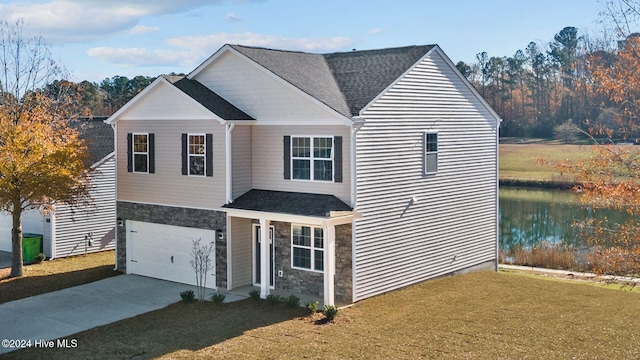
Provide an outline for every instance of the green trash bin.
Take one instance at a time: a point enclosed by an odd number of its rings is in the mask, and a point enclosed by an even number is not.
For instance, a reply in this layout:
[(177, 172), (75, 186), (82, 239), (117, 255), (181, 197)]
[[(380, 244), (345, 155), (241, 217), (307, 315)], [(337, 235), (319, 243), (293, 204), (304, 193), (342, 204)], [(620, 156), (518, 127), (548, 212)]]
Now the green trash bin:
[(23, 261), (33, 261), (36, 257), (41, 251), (42, 235), (27, 233), (23, 233)]

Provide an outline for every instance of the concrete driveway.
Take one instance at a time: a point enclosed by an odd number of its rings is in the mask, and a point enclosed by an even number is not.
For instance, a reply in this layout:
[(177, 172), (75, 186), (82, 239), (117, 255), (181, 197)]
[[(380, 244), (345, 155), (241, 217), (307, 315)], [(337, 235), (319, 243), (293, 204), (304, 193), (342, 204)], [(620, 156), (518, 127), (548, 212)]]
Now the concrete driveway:
[[(165, 307), (170, 304), (180, 301), (180, 292), (190, 289), (197, 291), (193, 286), (134, 275), (120, 275), (95, 282), (7, 303), (0, 304), (0, 343), (0, 354), (19, 349), (14, 345), (34, 345), (39, 342), (61, 338), (67, 339), (69, 345), (73, 345), (73, 334), (86, 330)], [(236, 295), (226, 294), (225, 302), (234, 301), (244, 298)], [(6, 344), (4, 339), (14, 340), (14, 344)], [(214, 291), (210, 290), (205, 298), (209, 298)], [(22, 344), (15, 344), (15, 340), (22, 342)]]

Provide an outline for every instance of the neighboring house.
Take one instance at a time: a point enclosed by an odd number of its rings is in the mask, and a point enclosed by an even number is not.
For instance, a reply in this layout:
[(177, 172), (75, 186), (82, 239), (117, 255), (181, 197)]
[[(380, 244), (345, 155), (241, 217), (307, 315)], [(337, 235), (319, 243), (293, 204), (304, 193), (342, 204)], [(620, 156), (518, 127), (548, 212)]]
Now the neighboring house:
[[(37, 208), (23, 212), (22, 228), (24, 233), (43, 234), (42, 245), (44, 254), (49, 258), (58, 258), (106, 250), (115, 249), (115, 155), (113, 151), (113, 130), (109, 125), (104, 123), (105, 117), (100, 118), (71, 120), (71, 125), (79, 130), (81, 139), (86, 139), (93, 164), (92, 185), (90, 192), (92, 203), (73, 206), (62, 204), (56, 205), (53, 213), (43, 214)], [(11, 252), (11, 236), (12, 220), (10, 214), (0, 214), (0, 250)]]
[(161, 76), (106, 121), (115, 127), (117, 167), (117, 266), (121, 271), (193, 284), (196, 276), (190, 264), (193, 239), (216, 244), (208, 285), (229, 290), (258, 285), (264, 298), (273, 288), (322, 297), (327, 304), (356, 301), (442, 275), (478, 269), (497, 269), (498, 135), (499, 118), (437, 45), (325, 54), (315, 54), (231, 45), (225, 45), (186, 77)]

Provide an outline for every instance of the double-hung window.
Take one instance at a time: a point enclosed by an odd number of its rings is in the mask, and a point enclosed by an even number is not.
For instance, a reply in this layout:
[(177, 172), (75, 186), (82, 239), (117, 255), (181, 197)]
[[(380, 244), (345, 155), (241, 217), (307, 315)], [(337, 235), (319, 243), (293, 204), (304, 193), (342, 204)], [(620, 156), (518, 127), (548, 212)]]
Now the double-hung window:
[(195, 176), (200, 176), (213, 177), (213, 134), (184, 133), (181, 135), (182, 151), (182, 170), (181, 168), (182, 175)]
[(149, 173), (149, 134), (138, 134), (134, 133), (132, 141), (133, 141), (133, 150), (132, 154), (133, 158), (133, 172), (142, 173)]
[(188, 134), (188, 153), (189, 175), (204, 176), (205, 172), (206, 139), (204, 134)]
[(424, 147), (424, 174), (433, 174), (437, 173), (438, 169), (438, 134), (435, 132), (425, 132), (423, 141)]
[(324, 269), (324, 243), (323, 228), (300, 225), (292, 225), (292, 267), (302, 269), (322, 272)]
[(333, 169), (334, 165), (333, 137), (291, 137), (291, 157), (292, 179), (322, 181), (334, 181), (334, 173)]

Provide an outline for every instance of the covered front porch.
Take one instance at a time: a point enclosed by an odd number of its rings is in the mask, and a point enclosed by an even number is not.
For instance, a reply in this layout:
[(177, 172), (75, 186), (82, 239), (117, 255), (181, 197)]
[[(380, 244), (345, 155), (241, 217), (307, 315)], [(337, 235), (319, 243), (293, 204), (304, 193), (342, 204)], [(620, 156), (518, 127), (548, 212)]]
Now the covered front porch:
[(252, 289), (259, 289), (262, 299), (273, 293), (280, 295), (296, 294), (302, 302), (317, 301), (323, 305), (347, 304), (352, 302), (352, 224), (355, 211), (332, 195), (327, 195), (257, 190), (251, 190), (223, 208), (227, 215), (227, 268), (228, 274), (227, 291), (245, 295)]

